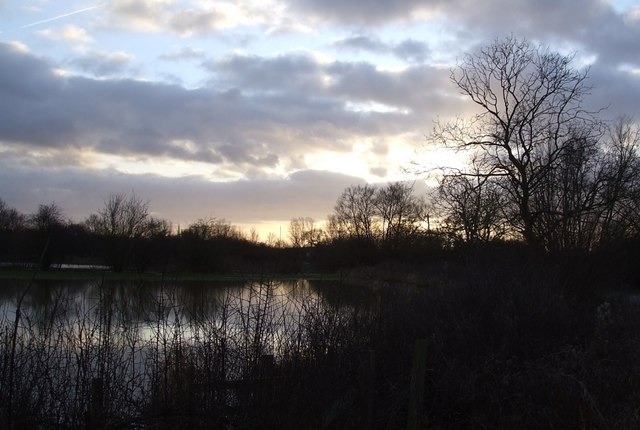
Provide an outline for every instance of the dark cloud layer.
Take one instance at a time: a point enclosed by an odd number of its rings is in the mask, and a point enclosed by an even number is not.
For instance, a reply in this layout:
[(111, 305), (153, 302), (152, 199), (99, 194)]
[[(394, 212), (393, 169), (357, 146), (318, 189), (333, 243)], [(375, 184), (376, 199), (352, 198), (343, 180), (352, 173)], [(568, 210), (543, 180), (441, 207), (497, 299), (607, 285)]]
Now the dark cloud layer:
[(80, 70), (94, 76), (101, 78), (121, 75), (128, 70), (131, 65), (132, 59), (128, 56), (122, 53), (110, 54), (101, 52), (93, 51), (84, 54), (75, 58), (71, 61), (72, 65), (76, 67)]
[[(355, 25), (365, 28), (374, 28), (393, 22), (415, 20), (418, 13), (446, 19), (452, 29), (458, 29), (459, 36), (472, 40), (485, 41), (511, 34), (547, 42), (569, 42), (596, 55), (604, 61), (627, 62), (640, 65), (640, 22), (631, 22), (615, 11), (610, 3), (600, 0), (575, 0), (571, 1), (543, 0), (539, 1), (523, 0), (493, 0), (480, 3), (474, 0), (361, 0), (353, 1), (331, 0), (288, 0), (293, 10), (343, 25)], [(363, 48), (367, 40), (353, 40)], [(374, 42), (368, 49), (376, 48)]]
[(333, 20), (342, 24), (349, 23), (363, 25), (379, 24), (390, 21), (409, 19), (418, 9), (434, 9), (447, 2), (443, 0), (367, 0), (352, 1), (331, 0), (288, 0), (293, 9), (304, 13), (317, 15), (325, 19)]
[(348, 37), (339, 40), (334, 43), (335, 48), (346, 50), (365, 51), (381, 54), (391, 54), (410, 63), (422, 63), (427, 59), (430, 52), (427, 43), (411, 39), (407, 39), (398, 43), (385, 43), (379, 38), (374, 36), (358, 35)]
[[(0, 127), (0, 139), (43, 148), (85, 148), (103, 153), (139, 156), (164, 156), (187, 160), (205, 161), (214, 164), (229, 163), (271, 167), (278, 162), (299, 157), (312, 148), (346, 151), (353, 137), (377, 137), (410, 131), (415, 124), (415, 114), (424, 110), (426, 104), (440, 104), (446, 111), (448, 102), (438, 89), (445, 83), (446, 72), (419, 65), (401, 73), (381, 72), (370, 64), (335, 62), (323, 65), (306, 55), (292, 55), (270, 58), (234, 56), (207, 65), (214, 77), (210, 88), (188, 90), (180, 86), (122, 79), (101, 80), (55, 75), (46, 61), (0, 44), (0, 61), (5, 67), (0, 72), (0, 111), (4, 115)], [(380, 103), (406, 113), (357, 111), (348, 107), (348, 103)], [(180, 145), (179, 141), (189, 141), (191, 145)]]

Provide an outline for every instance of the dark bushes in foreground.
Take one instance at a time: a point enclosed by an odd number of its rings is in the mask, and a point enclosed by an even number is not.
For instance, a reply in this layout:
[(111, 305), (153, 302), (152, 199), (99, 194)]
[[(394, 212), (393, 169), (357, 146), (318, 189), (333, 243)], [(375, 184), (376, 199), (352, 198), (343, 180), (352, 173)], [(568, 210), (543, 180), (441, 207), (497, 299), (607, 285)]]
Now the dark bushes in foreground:
[[(622, 288), (626, 276), (606, 277), (608, 271), (584, 256), (556, 256), (552, 258), (502, 254), (494, 259), (441, 263), (423, 268), (417, 284), (407, 285), (397, 281), (408, 274), (385, 267), (383, 276), (392, 281), (371, 287), (324, 286), (319, 297), (301, 293), (284, 299), (276, 294), (275, 284), (253, 284), (246, 295), (226, 297), (214, 304), (194, 298), (192, 307), (169, 306), (169, 295), (180, 294), (180, 288), (167, 288), (149, 316), (155, 327), (145, 335), (117, 318), (123, 310), (105, 286), (98, 308), (81, 312), (66, 312), (62, 296), (48, 315), (24, 315), (13, 350), (13, 315), (5, 315), (2, 325), (2, 387), (13, 377), (13, 391), (1, 390), (0, 399), (5, 410), (9, 404), (15, 428), (84, 428), (90, 408), (91, 381), (98, 377), (105, 382), (104, 428), (230, 428), (407, 428), (411, 358), (416, 339), (427, 339), (428, 347), (422, 422), (426, 427), (447, 429), (636, 428), (640, 423), (637, 407), (640, 402), (640, 313), (632, 294)], [(363, 382), (363, 357), (373, 363), (370, 389)], [(370, 410), (363, 399), (363, 386), (373, 406)], [(135, 307), (134, 297), (123, 302)]]

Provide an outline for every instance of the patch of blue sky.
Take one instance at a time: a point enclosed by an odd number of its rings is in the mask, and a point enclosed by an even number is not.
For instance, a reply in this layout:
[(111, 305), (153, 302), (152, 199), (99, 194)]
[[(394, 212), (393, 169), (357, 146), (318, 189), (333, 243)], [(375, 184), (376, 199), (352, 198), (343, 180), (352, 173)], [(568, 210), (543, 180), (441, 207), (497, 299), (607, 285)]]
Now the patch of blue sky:
[(612, 5), (612, 6), (616, 12), (621, 13), (625, 13), (640, 7), (638, 0), (608, 0), (608, 3)]

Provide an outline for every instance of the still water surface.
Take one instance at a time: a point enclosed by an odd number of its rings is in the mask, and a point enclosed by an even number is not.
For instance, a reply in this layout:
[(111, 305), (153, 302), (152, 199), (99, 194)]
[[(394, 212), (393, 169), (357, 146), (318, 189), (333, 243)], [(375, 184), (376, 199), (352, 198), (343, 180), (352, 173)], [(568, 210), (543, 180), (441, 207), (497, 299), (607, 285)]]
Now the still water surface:
[[(0, 291), (0, 325), (5, 333), (12, 332), (15, 322), (22, 340), (43, 337), (40, 342), (56, 342), (58, 346), (69, 343), (91, 345), (108, 343), (111, 347), (133, 343), (137, 345), (164, 342), (192, 345), (221, 338), (242, 349), (259, 348), (259, 352), (279, 356), (295, 341), (298, 347), (308, 334), (336, 324), (347, 318), (362, 302), (370, 299), (366, 293), (339, 285), (335, 282), (299, 280), (283, 281), (249, 281), (239, 282), (185, 281), (166, 283), (155, 281), (37, 281), (31, 287), (27, 281), (4, 281)], [(21, 310), (16, 321), (18, 304)]]
[(135, 329), (146, 339), (158, 330), (185, 330), (204, 323), (217, 325), (224, 324), (230, 329), (243, 328), (261, 318), (273, 325), (300, 321), (303, 313), (308, 312), (311, 307), (346, 307), (346, 299), (335, 284), (324, 281), (309, 281), (301, 279), (297, 280), (259, 282), (255, 281), (183, 281), (167, 283), (152, 281), (103, 281), (67, 280), (63, 281), (41, 280), (30, 286), (27, 281), (3, 281), (0, 291), (0, 319), (6, 323), (15, 320), (18, 302), (21, 310), (20, 318), (35, 327), (51, 324), (52, 320), (63, 320), (68, 323), (89, 321), (93, 324), (110, 324), (114, 326), (125, 326), (125, 330)]
[(25, 408), (38, 411), (49, 420), (54, 416), (56, 425), (72, 427), (82, 420), (88, 408), (92, 383), (97, 380), (104, 382), (104, 396), (109, 398), (109, 414), (121, 420), (137, 419), (152, 409), (173, 405), (185, 396), (196, 393), (219, 407), (236, 409), (242, 404), (241, 393), (229, 388), (230, 383), (248, 384), (264, 375), (265, 364), (278, 362), (301, 363), (339, 351), (353, 336), (359, 339), (363, 336), (353, 330), (366, 315), (359, 303), (370, 300), (366, 293), (329, 282), (298, 280), (262, 282), (175, 282), (171, 283), (120, 281), (39, 281), (30, 286), (27, 281), (1, 281), (0, 286), (0, 358), (0, 384), (10, 388), (0, 392), (0, 403), (15, 399), (24, 399)]

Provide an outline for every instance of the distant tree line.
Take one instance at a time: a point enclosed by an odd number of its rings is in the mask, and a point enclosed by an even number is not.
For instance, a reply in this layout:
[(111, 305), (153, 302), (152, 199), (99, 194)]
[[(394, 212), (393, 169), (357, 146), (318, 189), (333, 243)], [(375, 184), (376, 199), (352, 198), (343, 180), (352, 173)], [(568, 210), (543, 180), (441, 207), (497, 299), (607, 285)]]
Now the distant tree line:
[(210, 272), (226, 272), (240, 270), (259, 270), (267, 272), (311, 270), (334, 270), (348, 266), (374, 263), (397, 252), (405, 251), (425, 237), (425, 199), (414, 194), (412, 185), (404, 183), (394, 183), (384, 186), (362, 185), (347, 187), (339, 197), (326, 225), (322, 226), (309, 217), (293, 218), (289, 225), (289, 243), (270, 235), (262, 243), (254, 229), (248, 235), (226, 220), (217, 218), (202, 218), (176, 232), (169, 221), (152, 216), (148, 202), (135, 195), (112, 194), (104, 202), (103, 207), (79, 223), (70, 221), (56, 203), (41, 204), (34, 214), (23, 214), (0, 199), (0, 262), (12, 264), (37, 264), (43, 270), (62, 263), (106, 266), (115, 271), (134, 270), (156, 270)]
[(174, 232), (169, 221), (152, 216), (147, 202), (134, 195), (113, 194), (106, 199), (102, 208), (79, 223), (70, 222), (56, 203), (40, 205), (34, 214), (23, 214), (0, 199), (0, 262), (14, 264), (37, 264), (43, 271), (59, 263), (109, 266), (113, 271), (136, 270), (177, 270), (201, 272), (242, 270), (247, 266), (254, 267), (269, 259), (273, 270), (290, 270), (289, 266), (280, 269), (277, 260), (288, 261), (278, 256), (284, 250), (258, 243), (255, 236), (243, 234), (239, 229), (223, 219), (208, 218), (199, 220), (179, 232)]

